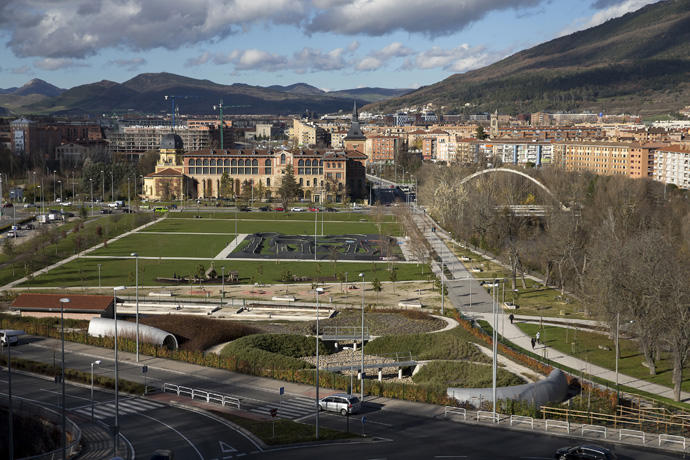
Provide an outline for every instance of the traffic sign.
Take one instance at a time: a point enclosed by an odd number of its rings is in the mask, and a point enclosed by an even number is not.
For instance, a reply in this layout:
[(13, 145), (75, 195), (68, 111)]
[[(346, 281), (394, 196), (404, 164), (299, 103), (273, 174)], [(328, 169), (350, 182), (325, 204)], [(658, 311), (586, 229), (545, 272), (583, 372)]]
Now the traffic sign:
[(284, 393), (284, 387), (280, 387), (279, 392), (280, 395), (283, 395)]
[(142, 368), (142, 373), (146, 374), (148, 371), (148, 366), (146, 365), (145, 364)]
[(272, 417), (276, 417), (278, 412), (278, 410), (277, 408), (274, 408), (270, 409), (270, 414)]
[(366, 416), (363, 416), (361, 419), (361, 423), (364, 424), (368, 421), (367, 420)]

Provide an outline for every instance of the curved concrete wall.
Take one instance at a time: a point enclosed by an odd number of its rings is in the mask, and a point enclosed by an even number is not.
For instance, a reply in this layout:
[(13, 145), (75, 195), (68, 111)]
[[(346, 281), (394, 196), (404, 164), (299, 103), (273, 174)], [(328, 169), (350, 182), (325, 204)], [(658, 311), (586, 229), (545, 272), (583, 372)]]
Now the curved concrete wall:
[[(566, 398), (568, 390), (568, 383), (565, 374), (559, 369), (554, 369), (547, 378), (534, 383), (505, 387), (497, 387), (496, 392), (497, 400), (517, 400), (526, 401), (537, 406), (543, 405), (549, 402), (562, 402)], [(461, 402), (467, 402), (476, 405), (481, 401), (493, 401), (492, 388), (471, 389), (465, 388), (448, 388), (447, 395)]]
[[(150, 326), (139, 324), (139, 337), (142, 342), (151, 343), (155, 345), (167, 347), (169, 349), (178, 349), (178, 343), (176, 337), (172, 334), (163, 330)], [(115, 320), (107, 318), (94, 318), (90, 320), (88, 331), (89, 335), (102, 337), (107, 336), (114, 336), (115, 326)], [(131, 322), (118, 320), (117, 325), (118, 336), (123, 337), (132, 338), (136, 337), (136, 324)]]

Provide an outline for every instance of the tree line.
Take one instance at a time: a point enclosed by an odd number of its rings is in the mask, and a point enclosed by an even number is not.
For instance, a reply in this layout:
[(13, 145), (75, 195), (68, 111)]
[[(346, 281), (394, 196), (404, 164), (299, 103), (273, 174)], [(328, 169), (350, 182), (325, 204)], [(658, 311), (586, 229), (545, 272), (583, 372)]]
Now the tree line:
[[(664, 353), (669, 353), (673, 362), (674, 396), (679, 401), (684, 368), (688, 362), (690, 347), (690, 193), (646, 179), (632, 179), (620, 176), (601, 176), (552, 168), (531, 169), (528, 173), (552, 191), (556, 199), (551, 198), (530, 181), (516, 175), (503, 173), (485, 174), (460, 186), (460, 179), (476, 171), (476, 167), (425, 165), (419, 172), (419, 199), (440, 222), (458, 238), (497, 255), (510, 267), (513, 288), (526, 271), (537, 272), (546, 285), (570, 292), (582, 301), (586, 312), (610, 324), (612, 334), (616, 333), (617, 324), (624, 324), (637, 340), (650, 374), (656, 375), (656, 364)], [(506, 205), (542, 204), (547, 206), (545, 216), (517, 216)]]

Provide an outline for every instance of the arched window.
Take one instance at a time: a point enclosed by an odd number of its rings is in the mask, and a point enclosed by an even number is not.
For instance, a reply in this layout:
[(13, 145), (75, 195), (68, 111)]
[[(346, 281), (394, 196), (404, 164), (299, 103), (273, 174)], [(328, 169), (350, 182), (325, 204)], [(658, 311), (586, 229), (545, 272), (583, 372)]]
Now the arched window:
[(271, 182), (270, 178), (266, 178), (266, 186), (269, 187), (271, 186)]
[(245, 164), (243, 159), (239, 159), (241, 160), (238, 160), (238, 166), (244, 166), (244, 164)]
[(230, 166), (230, 161), (229, 159), (225, 159), (224, 162), (224, 166)]
[(323, 166), (323, 160), (319, 160), (319, 166)]
[(272, 174), (271, 161), (270, 159), (266, 159), (264, 163), (265, 163), (264, 173), (267, 174)]
[(210, 166), (216, 166), (216, 161), (215, 159), (211, 159), (210, 162)]
[(305, 166), (311, 166), (311, 160), (307, 159), (305, 163)]
[(203, 162), (203, 166), (209, 166), (209, 161), (208, 159), (204, 159)]
[(265, 166), (271, 166), (271, 161), (270, 159), (266, 159), (264, 163)]
[(281, 154), (280, 161), (282, 165), (283, 163), (283, 166), (286, 162), (286, 156), (283, 152), (283, 154)]
[(258, 161), (257, 159), (253, 159), (252, 162), (252, 166), (258, 166)]
[(305, 160), (302, 159), (298, 160), (298, 166), (304, 166), (304, 161)]
[(236, 159), (232, 159), (231, 162), (231, 166), (237, 166), (237, 161)]

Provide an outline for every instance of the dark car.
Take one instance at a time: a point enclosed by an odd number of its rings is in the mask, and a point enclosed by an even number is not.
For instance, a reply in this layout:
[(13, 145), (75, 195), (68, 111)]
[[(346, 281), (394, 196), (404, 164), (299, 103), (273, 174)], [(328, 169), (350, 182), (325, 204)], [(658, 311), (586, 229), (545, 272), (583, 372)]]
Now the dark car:
[(9, 202), (6, 203), (1, 207), (6, 208), (12, 208), (13, 206), (13, 204)]
[(268, 206), (263, 206), (259, 208), (259, 211), (263, 211), (264, 212), (269, 211), (272, 209)]
[(172, 450), (164, 449), (157, 449), (153, 454), (150, 459), (151, 460), (173, 460), (174, 458), (174, 454)]
[(554, 455), (554, 459), (559, 460), (613, 460), (618, 459), (616, 455), (608, 449), (597, 445), (578, 445), (580, 446), (565, 447), (556, 451)]
[(108, 209), (101, 209), (101, 214), (112, 214), (112, 210)]
[(249, 207), (245, 206), (241, 206), (240, 208), (239, 206), (239, 211), (244, 212), (248, 212), (252, 210)]
[(327, 212), (337, 212), (337, 209), (330, 207), (328, 207), (324, 210)]

